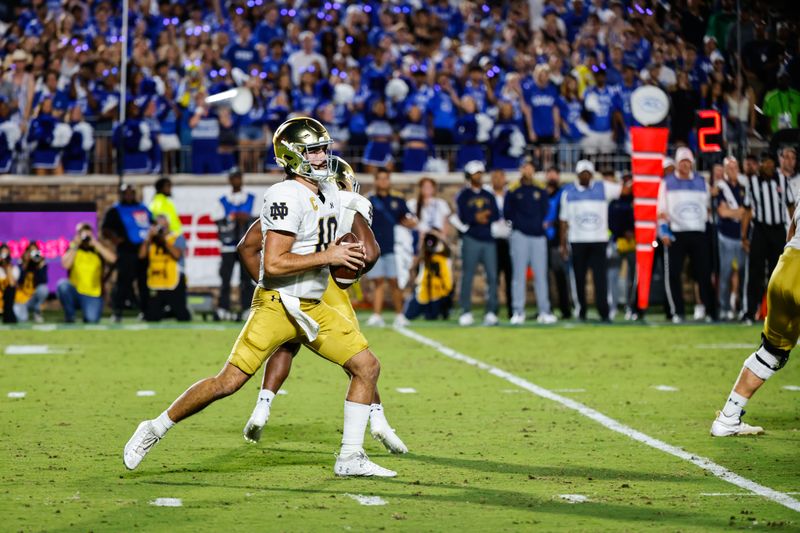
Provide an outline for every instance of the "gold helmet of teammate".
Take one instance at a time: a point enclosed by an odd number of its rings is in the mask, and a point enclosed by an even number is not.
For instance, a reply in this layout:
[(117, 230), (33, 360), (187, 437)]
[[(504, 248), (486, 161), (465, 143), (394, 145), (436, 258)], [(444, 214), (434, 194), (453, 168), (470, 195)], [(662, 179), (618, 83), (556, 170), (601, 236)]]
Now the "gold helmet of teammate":
[[(313, 181), (320, 181), (330, 179), (333, 175), (332, 155), (329, 147), (334, 143), (325, 127), (317, 120), (307, 117), (296, 117), (286, 121), (278, 127), (273, 136), (273, 146), (276, 162), (287, 171)], [(308, 152), (320, 148), (326, 151), (326, 163), (324, 168), (316, 168), (312, 166), (308, 158)]]
[(336, 183), (340, 190), (344, 190), (352, 192), (358, 193), (360, 189), (360, 184), (356, 181), (354, 172), (351, 166), (341, 157), (334, 155), (332, 158), (332, 165), (333, 181)]

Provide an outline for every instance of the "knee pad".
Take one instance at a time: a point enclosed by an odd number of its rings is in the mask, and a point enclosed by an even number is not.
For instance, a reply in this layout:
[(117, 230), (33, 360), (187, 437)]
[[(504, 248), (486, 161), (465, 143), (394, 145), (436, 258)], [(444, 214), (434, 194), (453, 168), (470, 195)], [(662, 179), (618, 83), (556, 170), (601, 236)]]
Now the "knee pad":
[(788, 360), (790, 351), (782, 350), (771, 345), (762, 333), (762, 344), (757, 351), (752, 354), (745, 361), (744, 366), (750, 370), (757, 376), (766, 381), (777, 371), (784, 367)]

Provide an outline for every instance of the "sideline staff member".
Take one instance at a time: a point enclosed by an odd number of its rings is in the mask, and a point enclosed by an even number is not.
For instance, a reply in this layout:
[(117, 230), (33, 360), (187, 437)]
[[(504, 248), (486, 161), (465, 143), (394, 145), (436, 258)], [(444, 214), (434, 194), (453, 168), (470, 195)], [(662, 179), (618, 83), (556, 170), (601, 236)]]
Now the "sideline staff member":
[(657, 208), (659, 227), (658, 234), (664, 246), (665, 288), (673, 323), (681, 323), (684, 319), (685, 309), (681, 276), (685, 259), (689, 256), (692, 267), (693, 276), (699, 287), (701, 301), (712, 319), (716, 319), (716, 303), (711, 281), (711, 264), (712, 244), (706, 229), (710, 208), (710, 191), (705, 179), (693, 170), (694, 156), (689, 148), (681, 147), (676, 150), (676, 169), (674, 174), (666, 176), (660, 185)]
[(145, 316), (147, 321), (160, 321), (169, 310), (178, 321), (189, 321), (191, 317), (187, 308), (187, 300), (185, 276), (183, 272), (183, 257), (186, 247), (185, 239), (182, 235), (171, 232), (169, 228), (169, 222), (166, 216), (160, 214), (156, 219), (156, 223), (151, 227), (145, 240), (139, 247), (139, 259), (148, 259), (147, 274), (147, 287), (150, 291), (148, 306)]
[(142, 317), (147, 307), (146, 261), (139, 259), (138, 249), (148, 233), (152, 220), (151, 212), (142, 203), (137, 201), (135, 188), (129, 184), (122, 184), (120, 191), (120, 202), (116, 203), (107, 211), (101, 226), (103, 236), (116, 245), (117, 261), (117, 279), (112, 294), (113, 321), (120, 322), (126, 302), (136, 303), (133, 286), (136, 282), (138, 297), (138, 304)]
[(623, 189), (622, 185), (606, 181), (593, 179), (595, 171), (593, 163), (588, 160), (581, 160), (576, 165), (577, 183), (571, 183), (565, 186), (561, 198), (561, 206), (559, 216), (561, 223), (561, 251), (563, 259), (567, 260), (571, 250), (573, 271), (578, 302), (578, 315), (581, 320), (586, 320), (587, 313), (586, 290), (586, 275), (591, 267), (594, 282), (595, 302), (602, 321), (609, 322), (609, 309), (607, 285), (608, 262), (606, 252), (609, 238), (608, 215), (608, 203), (619, 198)]

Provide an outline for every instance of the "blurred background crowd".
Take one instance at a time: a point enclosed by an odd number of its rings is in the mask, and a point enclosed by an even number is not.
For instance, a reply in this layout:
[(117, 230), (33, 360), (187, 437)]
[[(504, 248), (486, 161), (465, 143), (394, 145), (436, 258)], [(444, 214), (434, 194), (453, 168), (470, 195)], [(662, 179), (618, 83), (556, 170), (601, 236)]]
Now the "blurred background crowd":
[[(0, 7), (0, 173), (220, 173), (236, 166), (249, 173), (275, 169), (270, 144), (272, 130), (289, 115), (300, 113), (316, 117), (330, 129), (337, 151), (361, 170), (437, 171), (461, 170), (469, 160), (484, 160), (490, 168), (516, 169), (527, 155), (539, 165), (569, 170), (586, 154), (621, 171), (629, 164), (627, 127), (634, 124), (629, 95), (641, 84), (657, 84), (671, 96), (670, 143), (697, 148), (696, 110), (713, 108), (722, 114), (724, 150), (742, 157), (753, 144), (760, 146), (779, 130), (796, 128), (800, 103), (797, 17), (792, 3), (743, 1), (738, 15), (735, 0), (636, 1), (606, 0), (543, 0), (492, 2), (396, 1), (130, 0), (128, 39), (122, 33), (122, 3), (105, 0), (9, 0)], [(255, 106), (243, 117), (205, 103), (206, 97), (238, 85), (253, 93)], [(129, 48), (125, 102), (121, 102), (121, 46)], [(698, 160), (704, 170), (723, 157)], [(125, 122), (120, 124), (120, 105), (125, 107)]]

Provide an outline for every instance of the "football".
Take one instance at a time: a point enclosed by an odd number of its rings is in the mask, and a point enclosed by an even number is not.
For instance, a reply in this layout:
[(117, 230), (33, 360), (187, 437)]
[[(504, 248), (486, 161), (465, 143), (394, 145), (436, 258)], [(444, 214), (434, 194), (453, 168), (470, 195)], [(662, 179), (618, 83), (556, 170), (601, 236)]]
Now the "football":
[[(356, 281), (357, 281), (361, 274), (361, 270), (354, 270), (342, 265), (339, 266), (331, 267), (331, 274), (337, 286), (343, 289), (346, 289)], [(340, 237), (336, 242), (336, 244), (349, 243), (355, 243), (360, 242), (358, 238), (353, 232), (349, 232)]]

